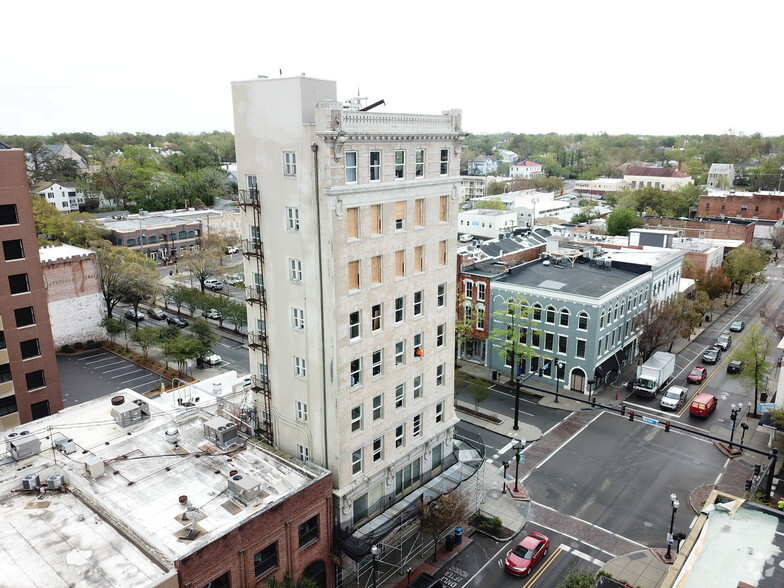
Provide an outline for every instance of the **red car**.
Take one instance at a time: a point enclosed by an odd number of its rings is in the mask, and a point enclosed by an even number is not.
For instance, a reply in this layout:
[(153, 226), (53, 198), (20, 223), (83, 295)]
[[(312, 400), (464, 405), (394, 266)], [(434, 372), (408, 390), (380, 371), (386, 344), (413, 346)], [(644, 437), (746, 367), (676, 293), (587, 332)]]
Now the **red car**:
[(706, 379), (707, 375), (707, 369), (701, 366), (697, 366), (687, 375), (687, 383), (693, 383), (700, 384)]
[(517, 576), (526, 576), (536, 564), (546, 556), (549, 548), (550, 540), (542, 534), (537, 532), (530, 532), (514, 549), (508, 552), (506, 559), (505, 566), (507, 571)]

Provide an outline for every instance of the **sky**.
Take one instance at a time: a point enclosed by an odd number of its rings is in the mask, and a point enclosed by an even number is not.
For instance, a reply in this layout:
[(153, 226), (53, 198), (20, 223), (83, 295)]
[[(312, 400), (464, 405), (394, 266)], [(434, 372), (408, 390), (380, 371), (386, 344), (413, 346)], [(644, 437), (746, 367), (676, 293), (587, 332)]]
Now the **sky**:
[(181, 132), (234, 131), (230, 82), (263, 76), (308, 76), (336, 81), (340, 101), (360, 93), (371, 103), (384, 98), (386, 112), (436, 114), (453, 107), (463, 110), (463, 130), (472, 133), (524, 133), (741, 134), (784, 135), (784, 79), (782, 72), (784, 3), (767, 1), (661, 0), (655, 3), (608, 0), (568, 0), (468, 2), (429, 0), (382, 2), (270, 1), (136, 0), (132, 2), (39, 0), (3, 4), (3, 49), (0, 64), (0, 135), (46, 135), (57, 132)]

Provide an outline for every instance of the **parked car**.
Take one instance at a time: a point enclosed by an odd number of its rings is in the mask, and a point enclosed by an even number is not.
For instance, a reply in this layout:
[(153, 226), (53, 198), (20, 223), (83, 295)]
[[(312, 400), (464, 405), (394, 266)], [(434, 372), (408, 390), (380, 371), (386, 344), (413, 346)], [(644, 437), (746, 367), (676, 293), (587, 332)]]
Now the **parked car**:
[(689, 413), (698, 416), (707, 417), (715, 410), (717, 403), (716, 397), (707, 393), (700, 393), (695, 397), (690, 405)]
[(131, 308), (127, 308), (124, 313), (124, 317), (129, 320), (136, 322), (140, 321), (144, 319), (144, 314), (140, 312), (135, 311)]
[(216, 309), (213, 308), (203, 312), (203, 316), (207, 318), (219, 320), (222, 317), (221, 313)]
[(170, 316), (166, 319), (168, 324), (177, 326), (181, 328), (187, 327), (189, 323), (186, 319), (176, 316)]
[(726, 332), (719, 335), (716, 342), (716, 346), (720, 347), (724, 351), (730, 348), (732, 341), (732, 336)]
[(216, 278), (207, 278), (204, 283), (205, 288), (211, 289), (214, 291), (220, 290), (224, 287), (222, 281)]
[(159, 309), (155, 307), (152, 307), (147, 310), (147, 315), (155, 319), (160, 320), (164, 320), (168, 317), (164, 312)]
[(232, 285), (243, 282), (244, 280), (243, 276), (239, 274), (228, 274), (224, 276), (224, 282)]
[(733, 322), (732, 323), (730, 327), (730, 331), (735, 332), (742, 332), (745, 327), (745, 323), (741, 320), (737, 320)]
[(239, 253), (241, 251), (236, 247), (232, 246), (228, 246), (226, 249), (226, 253), (229, 254)]
[(459, 236), (459, 241), (462, 243), (468, 243), (473, 241), (474, 237), (473, 235), (469, 234), (463, 234)]
[(687, 389), (679, 386), (671, 386), (662, 397), (660, 401), (660, 408), (662, 409), (677, 410), (685, 404), (688, 394)]
[(546, 536), (540, 533), (531, 531), (514, 549), (508, 552), (505, 563), (506, 570), (511, 573), (518, 576), (526, 576), (536, 565), (540, 561), (545, 557), (548, 551), (550, 542)]
[(700, 384), (706, 379), (707, 375), (707, 369), (701, 366), (697, 366), (691, 370), (687, 377), (687, 383), (693, 383)]
[(716, 346), (711, 346), (704, 351), (702, 358), (703, 362), (709, 364), (716, 364), (720, 359), (722, 351), (720, 347)]
[(204, 358), (204, 362), (207, 364), (212, 366), (220, 364), (222, 361), (221, 357), (217, 354), (213, 353)]
[(742, 370), (745, 362), (738, 360), (733, 360), (728, 364), (727, 369), (727, 373), (734, 374), (740, 373)]

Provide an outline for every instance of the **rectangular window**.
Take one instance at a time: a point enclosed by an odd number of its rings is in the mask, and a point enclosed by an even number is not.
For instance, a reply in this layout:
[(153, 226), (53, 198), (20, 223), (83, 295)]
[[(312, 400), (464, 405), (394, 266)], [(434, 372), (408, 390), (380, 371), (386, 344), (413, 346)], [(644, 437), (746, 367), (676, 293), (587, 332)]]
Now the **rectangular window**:
[(254, 571), (256, 579), (278, 566), (277, 565), (277, 543), (273, 543), (273, 544), (263, 549), (254, 555)]
[(465, 298), (469, 300), (473, 299), (473, 286), (474, 286), (473, 282), (469, 281), (465, 281), (464, 283), (465, 289)]
[(310, 543), (319, 537), (318, 514), (306, 521), (298, 527), (299, 547), (301, 548)]
[(290, 152), (284, 152), (284, 176), (297, 176), (297, 170), (296, 153)]
[(485, 300), (486, 284), (483, 282), (479, 282), (476, 284), (477, 288), (477, 301), (480, 302), (484, 302)]
[(425, 164), (424, 151), (423, 149), (417, 149), (415, 152), (415, 177), (419, 178), (424, 176), (424, 168)]
[(356, 260), (348, 262), (348, 284), (349, 290), (358, 290), (360, 287), (359, 265), (360, 261)]
[(383, 395), (378, 395), (373, 398), (372, 402), (373, 406), (373, 420), (380, 420), (383, 416)]
[(12, 380), (12, 375), (11, 373), (10, 364), (2, 364), (0, 367), (0, 383), (8, 382)]
[(381, 205), (370, 205), (370, 229), (371, 235), (378, 235), (382, 234), (382, 210)]
[(373, 441), (372, 448), (372, 459), (374, 462), (382, 459), (383, 455), (383, 438), (378, 438)]
[(395, 345), (395, 364), (400, 365), (405, 363), (405, 341), (398, 341)]
[(381, 348), (372, 353), (372, 364), (371, 369), (373, 377), (379, 375), (382, 373), (382, 362), (383, 354)]
[(439, 423), (443, 421), (443, 402), (439, 402), (436, 406), (435, 411), (435, 423)]
[(290, 281), (295, 282), (302, 282), (302, 262), (297, 259), (289, 259), (289, 277)]
[(547, 351), (553, 351), (554, 341), (554, 334), (549, 332), (548, 332), (546, 333), (545, 334), (545, 338), (544, 349)]
[(440, 386), (444, 385), (445, 364), (441, 363), (436, 368), (436, 386)]
[(295, 401), (296, 419), (303, 422), (308, 422), (308, 408), (307, 404), (300, 401)]
[(399, 250), (395, 252), (395, 276), (399, 278), (401, 277), (405, 277), (405, 250)]
[(532, 347), (540, 348), (540, 333), (537, 331), (533, 331), (532, 334), (532, 344), (531, 342)]
[(401, 424), (396, 427), (395, 432), (395, 447), (397, 448), (403, 446), (404, 442), (405, 432), (405, 425)]
[(405, 150), (395, 150), (395, 179), (404, 179), (405, 163)]
[(377, 304), (372, 306), (371, 311), (371, 331), (379, 331), (382, 327), (382, 304)]
[(586, 340), (582, 339), (577, 339), (576, 351), (575, 356), (576, 358), (585, 359), (586, 344)]
[(440, 149), (440, 175), (448, 175), (449, 153), (449, 149)]
[(416, 246), (414, 249), (414, 272), (424, 272), (424, 246)]
[(370, 177), (370, 181), (379, 181), (381, 176), (381, 151), (370, 151), (370, 160), (369, 167)]
[(361, 335), (361, 315), (360, 311), (356, 311), (349, 314), (349, 333), (350, 339), (358, 339)]
[(423, 292), (422, 290), (414, 292), (413, 297), (413, 316), (421, 316), (423, 312)]
[(442, 284), (439, 284), (437, 288), (437, 308), (441, 308), (445, 307), (446, 283)]
[(19, 259), (24, 259), (25, 256), (24, 251), (23, 243), (21, 239), (11, 240), (3, 241), (3, 245), (4, 259), (7, 261)]
[(302, 378), (306, 378), (306, 362), (304, 358), (294, 356), (293, 360), (294, 362), (294, 372), (296, 377)]
[(414, 399), (419, 399), (422, 395), (422, 383), (423, 379), (421, 374), (419, 374), (414, 377), (413, 382), (413, 395)]
[(362, 427), (362, 406), (358, 405), (351, 409), (351, 430), (352, 432), (360, 430)]
[(447, 222), (448, 218), (448, 204), (446, 195), (439, 196), (439, 222)]
[(8, 225), (19, 224), (17, 212), (17, 208), (15, 204), (5, 204), (0, 206), (0, 225)]
[(32, 306), (28, 307), (18, 308), (14, 310), (16, 326), (18, 328), (35, 324), (35, 319), (34, 310)]
[(396, 230), (401, 230), (405, 228), (406, 202), (404, 201), (396, 201), (395, 204), (395, 226)]
[(291, 308), (292, 316), (292, 328), (296, 330), (303, 330), (305, 326), (304, 310), (299, 308)]
[(352, 453), (352, 474), (356, 475), (362, 471), (362, 447)]
[(417, 437), (421, 435), (422, 427), (421, 428), (422, 420), (422, 415), (421, 414), (413, 416), (412, 436)]
[(8, 279), (9, 283), (10, 291), (11, 295), (29, 292), (30, 290), (28, 278), (28, 273), (20, 273), (22, 274), (9, 275)]
[(381, 255), (371, 257), (371, 284), (378, 284), (382, 283), (382, 259)]
[(351, 361), (350, 366), (350, 381), (352, 387), (361, 383), (361, 358), (356, 358)]
[(399, 297), (395, 299), (395, 322), (399, 323), (403, 321), (405, 317), (405, 297)]
[(346, 209), (346, 223), (347, 239), (354, 239), (359, 238), (359, 209), (355, 206), (350, 208)]
[(421, 227), (425, 226), (425, 218), (424, 213), (425, 207), (425, 203), (424, 199), (416, 199), (415, 202), (415, 226)]
[(400, 408), (404, 406), (405, 392), (405, 383), (401, 383), (396, 387), (395, 394), (395, 407)]
[(303, 461), (309, 461), (309, 448), (300, 444), (297, 444), (297, 452), (300, 460)]
[(476, 330), (485, 330), (485, 314), (483, 309), (477, 309), (476, 314)]
[(44, 387), (45, 385), (45, 378), (43, 370), (38, 370), (25, 374), (26, 382), (28, 391)]
[(414, 356), (422, 358), (423, 354), (423, 333), (418, 333), (414, 335)]
[(447, 241), (440, 241), (439, 244), (438, 262), (440, 266), (445, 266), (447, 263)]
[(437, 326), (436, 347), (440, 348), (444, 346), (445, 338), (446, 324), (441, 324)]
[(345, 179), (346, 183), (357, 183), (357, 151), (347, 151), (345, 154)]
[(287, 229), (291, 231), (299, 231), (300, 227), (299, 209), (294, 207), (286, 207)]
[(588, 319), (587, 315), (581, 313), (578, 317), (578, 329), (581, 330), (587, 330), (588, 323)]
[(40, 351), (39, 340), (36, 338), (20, 342), (20, 348), (22, 359), (27, 359), (40, 356), (41, 355)]
[(564, 335), (559, 335), (558, 338), (558, 353), (564, 354), (567, 353), (567, 347), (568, 337)]

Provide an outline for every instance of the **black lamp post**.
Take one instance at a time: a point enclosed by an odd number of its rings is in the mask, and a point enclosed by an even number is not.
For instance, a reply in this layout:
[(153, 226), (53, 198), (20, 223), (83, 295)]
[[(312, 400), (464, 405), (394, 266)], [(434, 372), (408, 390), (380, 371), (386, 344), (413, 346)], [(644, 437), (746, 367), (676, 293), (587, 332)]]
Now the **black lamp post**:
[(559, 403), (559, 381), (558, 374), (560, 367), (564, 365), (563, 362), (556, 358), (553, 361), (554, 375), (556, 382), (555, 403)]
[(506, 461), (502, 461), (503, 470), (504, 470), (503, 476), (502, 489), (502, 494), (506, 494), (506, 473), (509, 466), (509, 462), (508, 460)]
[(741, 438), (740, 445), (743, 445), (746, 432), (748, 430), (749, 426), (747, 423), (743, 422), (739, 425), (742, 429), (742, 434)]
[(373, 560), (372, 561), (373, 586), (373, 588), (377, 588), (378, 582), (378, 568), (377, 557), (380, 550), (379, 549), (378, 545), (374, 544), (371, 548), (371, 552)]
[(672, 493), (670, 497), (671, 499), (672, 511), (670, 524), (669, 531), (667, 538), (667, 551), (665, 555), (665, 559), (670, 560), (672, 557), (671, 552), (671, 548), (673, 541), (673, 534), (674, 520), (679, 504), (675, 493)]
[(410, 586), (410, 581), (412, 570), (412, 568), (410, 567), (406, 569), (407, 573), (407, 586)]
[(740, 406), (733, 403), (731, 406), (731, 416), (730, 414), (731, 422), (731, 434), (729, 446), (732, 449), (734, 436), (736, 425), (737, 417), (740, 410)]
[(513, 430), (519, 430), (519, 413), (520, 393), (521, 383), (519, 373), (515, 379), (515, 414), (514, 421)]
[(594, 386), (596, 381), (592, 379), (587, 382), (589, 393), (589, 401), (591, 402), (592, 406), (595, 405), (595, 401), (593, 395)]
[(521, 451), (525, 448), (525, 444), (526, 444), (525, 440), (520, 440), (515, 446), (516, 453), (516, 457), (515, 462), (516, 462), (515, 475), (515, 481), (514, 492), (519, 492), (518, 481), (518, 476), (520, 459), (520, 455)]

